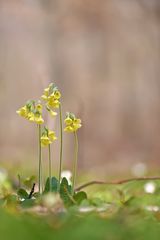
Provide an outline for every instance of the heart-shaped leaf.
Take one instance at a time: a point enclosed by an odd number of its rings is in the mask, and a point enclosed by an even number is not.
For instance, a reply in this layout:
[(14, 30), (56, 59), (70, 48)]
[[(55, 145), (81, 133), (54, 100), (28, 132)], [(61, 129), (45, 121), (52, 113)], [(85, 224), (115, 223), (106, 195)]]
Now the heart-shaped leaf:
[(50, 186), (50, 181), (49, 176), (46, 181), (44, 192), (44, 193), (48, 193), (49, 191), (53, 192), (57, 192), (58, 188), (58, 180), (54, 177), (51, 178), (51, 189)]
[(73, 197), (74, 199), (77, 203), (78, 204), (80, 204), (83, 200), (87, 199), (87, 194), (83, 191), (81, 191), (75, 194), (74, 195)]
[(18, 196), (23, 199), (28, 199), (29, 196), (25, 189), (20, 188), (17, 192)]
[(73, 205), (74, 201), (75, 202), (71, 194), (71, 185), (69, 185), (67, 179), (64, 177), (61, 182), (60, 187), (60, 195), (62, 199), (63, 200), (65, 205), (68, 206)]

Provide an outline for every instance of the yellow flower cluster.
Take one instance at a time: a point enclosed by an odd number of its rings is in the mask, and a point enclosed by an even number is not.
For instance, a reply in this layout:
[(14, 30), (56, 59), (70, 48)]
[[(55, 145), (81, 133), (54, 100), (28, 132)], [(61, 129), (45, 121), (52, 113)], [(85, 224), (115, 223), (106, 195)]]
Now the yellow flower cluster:
[(46, 108), (51, 115), (51, 116), (55, 116), (58, 114), (54, 111), (53, 111), (54, 109), (59, 108), (60, 104), (61, 93), (60, 92), (56, 86), (52, 83), (47, 87), (49, 88), (45, 88), (44, 91), (43, 95), (41, 97), (46, 103)]
[(55, 132), (50, 130), (46, 127), (44, 127), (44, 129), (42, 133), (41, 140), (41, 146), (44, 147), (48, 146), (50, 144), (55, 140), (58, 138), (55, 136)]
[(81, 129), (82, 124), (81, 126), (81, 119), (74, 117), (76, 116), (72, 113), (67, 112), (66, 114), (66, 118), (65, 118), (64, 122), (66, 125), (66, 126), (64, 130), (64, 131), (69, 132), (76, 132), (80, 127)]
[(16, 110), (17, 114), (18, 114), (28, 120), (32, 122), (34, 122), (38, 124), (43, 124), (44, 121), (42, 117), (42, 105), (40, 103), (36, 103), (36, 102), (32, 100), (30, 101), (29, 101), (22, 107), (17, 111)]

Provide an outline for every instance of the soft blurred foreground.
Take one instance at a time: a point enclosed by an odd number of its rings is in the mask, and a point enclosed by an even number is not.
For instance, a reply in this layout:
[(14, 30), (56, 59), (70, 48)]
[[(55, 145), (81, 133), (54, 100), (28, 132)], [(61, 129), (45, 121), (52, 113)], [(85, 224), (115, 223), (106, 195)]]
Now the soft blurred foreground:
[[(41, 240), (47, 239), (48, 240), (52, 239), (61, 240), (67, 238), (71, 240), (82, 240), (80, 239), (89, 240), (87, 239), (99, 240), (103, 239), (108, 240), (112, 239), (117, 240), (128, 240), (128, 238), (135, 240), (139, 239), (144, 240), (158, 240), (160, 232), (159, 224), (160, 216), (159, 197), (160, 189), (160, 185), (159, 181), (151, 182), (147, 182), (136, 182), (124, 184), (123, 186), (106, 186), (90, 187), (88, 190), (88, 200), (83, 200), (80, 204), (72, 206), (68, 209), (64, 208), (64, 205), (58, 196), (54, 193), (50, 193), (42, 196), (38, 201), (34, 199), (27, 199), (20, 202), (19, 201), (15, 194), (9, 194), (0, 199), (0, 221), (4, 224), (0, 224), (0, 233), (1, 239), (9, 240), (13, 239), (34, 240), (40, 239)], [(152, 185), (152, 191), (147, 191), (151, 188)]]
[[(1, 113), (0, 156), (1, 164), (16, 172), (23, 168), (23, 174), (28, 171), (34, 172), (37, 165), (37, 128), (20, 118), (16, 114), (16, 110), (29, 99), (36, 99), (40, 97), (44, 88), (52, 81), (57, 84), (63, 95), (63, 111), (74, 111), (83, 120), (83, 128), (79, 130), (79, 168), (83, 174), (105, 178), (109, 175), (123, 174), (127, 172), (127, 175), (144, 175), (155, 169), (159, 169), (160, 145), (160, 97), (159, 76), (160, 70), (159, 66), (160, 58), (160, 0), (124, 0), (120, 1), (114, 0), (103, 1), (93, 0), (76, 0), (56, 1), (48, 0), (0, 0), (0, 105)], [(65, 135), (64, 158), (64, 169), (71, 169), (73, 156), (73, 143), (72, 138)], [(58, 167), (58, 141), (53, 148), (54, 159), (53, 170), (56, 174)], [(58, 123), (49, 121), (49, 125), (58, 131)]]
[[(120, 240), (126, 240), (130, 238), (134, 240), (138, 239), (147, 240), (153, 239), (158, 240), (160, 232), (159, 228), (159, 224), (150, 217), (144, 221), (140, 218), (134, 217), (134, 221), (127, 220), (129, 221), (128, 225), (122, 218), (127, 216), (121, 211), (121, 217), (114, 218), (110, 220), (103, 218), (98, 218), (93, 214), (84, 219), (85, 218), (72, 217), (68, 216), (69, 224), (65, 222), (62, 228), (59, 229), (59, 227), (55, 221), (55, 219), (48, 219), (47, 225), (41, 218), (41, 222), (39, 219), (35, 218), (30, 219), (28, 215), (21, 216), (17, 216), (11, 215), (1, 210), (0, 219), (2, 223), (3, 220), (3, 225), (0, 226), (1, 236), (2, 238), (7, 240), (23, 238), (25, 240), (33, 240), (38, 239), (42, 240), (46, 239), (50, 240), (51, 239), (61, 240), (67, 237), (71, 240), (75, 239), (80, 240), (82, 239), (87, 240), (90, 238), (94, 240), (106, 239), (107, 240), (111, 239)], [(50, 221), (54, 226), (52, 228)]]

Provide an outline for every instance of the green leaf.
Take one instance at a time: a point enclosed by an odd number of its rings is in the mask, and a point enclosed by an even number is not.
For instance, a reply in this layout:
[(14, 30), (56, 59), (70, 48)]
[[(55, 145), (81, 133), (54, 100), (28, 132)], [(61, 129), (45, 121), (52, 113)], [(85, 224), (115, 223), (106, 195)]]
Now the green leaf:
[(28, 194), (25, 189), (20, 188), (17, 192), (18, 196), (21, 198), (27, 199), (29, 195)]
[(60, 187), (60, 195), (62, 199), (63, 200), (65, 205), (68, 206), (69, 206), (73, 205), (74, 201), (74, 200), (71, 194), (71, 187), (68, 183), (67, 179), (64, 177), (61, 182)]
[(25, 199), (21, 204), (22, 207), (26, 208), (33, 207), (35, 204), (35, 200), (33, 199)]
[[(51, 192), (57, 192), (58, 188), (58, 180), (54, 177), (52, 177), (51, 182)], [(45, 193), (49, 192), (50, 190), (50, 181), (49, 176), (46, 181), (44, 192)]]
[(87, 199), (87, 194), (83, 191), (81, 191), (75, 194), (74, 195), (73, 197), (75, 201), (79, 204), (84, 200)]

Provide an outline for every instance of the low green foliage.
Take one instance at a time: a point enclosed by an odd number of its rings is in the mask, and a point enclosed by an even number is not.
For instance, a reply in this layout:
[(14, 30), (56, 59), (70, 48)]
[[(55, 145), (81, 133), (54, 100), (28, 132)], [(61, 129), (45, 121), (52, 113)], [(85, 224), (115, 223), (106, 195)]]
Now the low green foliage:
[(54, 177), (51, 178), (51, 189), (50, 186), (50, 181), (49, 176), (46, 181), (44, 192), (44, 193), (51, 192), (49, 191), (54, 192), (58, 192), (58, 180)]
[(75, 201), (77, 204), (81, 204), (81, 202), (87, 199), (87, 195), (84, 191), (80, 191), (82, 192), (75, 193), (73, 197)]
[(30, 193), (26, 189), (19, 188), (16, 195), (14, 189), (5, 196), (1, 196), (0, 219), (0, 233), (1, 239), (9, 240), (12, 239), (34, 240), (38, 239), (42, 240), (48, 239), (46, 240), (54, 239), (59, 240), (67, 238), (71, 240), (86, 240), (90, 239), (95, 240), (128, 240), (129, 238), (135, 240), (158, 240), (160, 235), (160, 195), (159, 197), (160, 182), (156, 180), (156, 190), (152, 193), (147, 193), (144, 188), (146, 182), (128, 183), (121, 186), (91, 186), (88, 190), (88, 198), (85, 192), (77, 192), (72, 196), (71, 191), (71, 187), (65, 178), (62, 180), (60, 188), (60, 196), (56, 189), (58, 188), (57, 179), (52, 178), (53, 192), (50, 192), (48, 187), (49, 183), (47, 178), (45, 192), (41, 195), (32, 195), (31, 199), (27, 199)]

